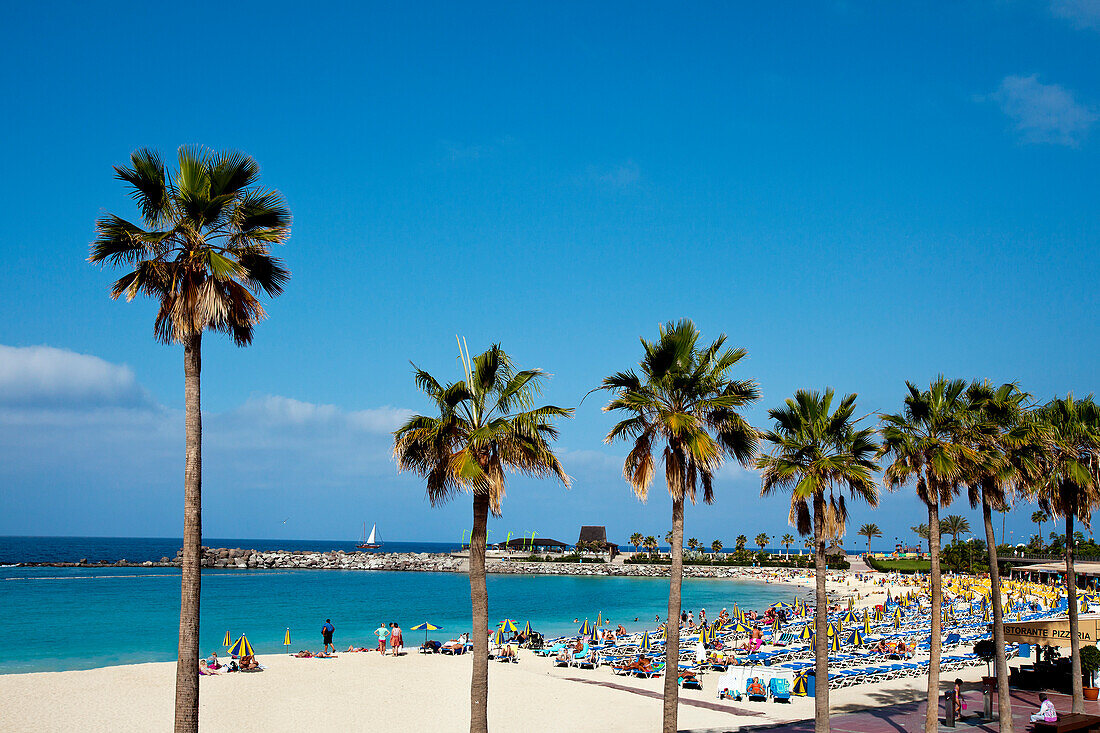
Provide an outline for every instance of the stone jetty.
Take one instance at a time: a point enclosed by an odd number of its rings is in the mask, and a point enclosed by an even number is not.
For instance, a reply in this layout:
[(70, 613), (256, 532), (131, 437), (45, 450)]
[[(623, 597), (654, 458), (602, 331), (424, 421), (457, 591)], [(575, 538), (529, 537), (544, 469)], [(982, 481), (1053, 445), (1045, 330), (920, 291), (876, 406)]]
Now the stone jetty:
[[(463, 556), (427, 553), (389, 553), (333, 551), (327, 552), (312, 552), (277, 550), (270, 551), (236, 548), (211, 548), (203, 547), (203, 568), (250, 570), (281, 569), (453, 572), (465, 573), (468, 569), (468, 559)], [(488, 558), (486, 564), (487, 573), (505, 574), (668, 577), (669, 565), (602, 563), (531, 562), (518, 559)], [(22, 566), (77, 567), (179, 567), (182, 555), (181, 549), (174, 558), (163, 557), (158, 561), (131, 562), (124, 559), (114, 562), (89, 562), (19, 563)], [(744, 575), (745, 568), (726, 566), (700, 566), (684, 565), (683, 577), (738, 577)]]

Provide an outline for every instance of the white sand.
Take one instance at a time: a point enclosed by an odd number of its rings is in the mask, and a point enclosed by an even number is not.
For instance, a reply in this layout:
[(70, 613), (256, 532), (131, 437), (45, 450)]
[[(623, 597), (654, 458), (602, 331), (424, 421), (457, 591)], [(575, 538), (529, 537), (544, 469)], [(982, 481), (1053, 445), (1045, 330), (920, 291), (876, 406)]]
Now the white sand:
[[(468, 730), (469, 686), (472, 656), (419, 655), (414, 651), (399, 658), (380, 658), (376, 652), (343, 654), (332, 660), (297, 659), (282, 655), (260, 657), (268, 670), (258, 674), (232, 674), (201, 678), (201, 728), (205, 731), (260, 731), (345, 730), (458, 732)], [(175, 664), (170, 662), (110, 667), (86, 671), (0, 675), (0, 731), (155, 731), (171, 729)], [(551, 661), (523, 652), (519, 665), (490, 661), (489, 726), (495, 730), (629, 732), (659, 729), (661, 699), (585, 682), (604, 682), (660, 695), (662, 679), (644, 680), (616, 677), (607, 666), (594, 670), (554, 668)], [(704, 674), (702, 691), (681, 690), (680, 728), (735, 730), (741, 725), (812, 718), (812, 698), (793, 698), (793, 704), (718, 702), (715, 694), (718, 672)], [(846, 711), (921, 698), (926, 680), (921, 677), (837, 690), (832, 693), (832, 709)], [(861, 594), (860, 605), (882, 602), (886, 589), (855, 581), (849, 576), (835, 576), (829, 591)], [(959, 676), (970, 682), (984, 674), (984, 668), (969, 668)], [(693, 706), (692, 700), (722, 706), (717, 710)]]

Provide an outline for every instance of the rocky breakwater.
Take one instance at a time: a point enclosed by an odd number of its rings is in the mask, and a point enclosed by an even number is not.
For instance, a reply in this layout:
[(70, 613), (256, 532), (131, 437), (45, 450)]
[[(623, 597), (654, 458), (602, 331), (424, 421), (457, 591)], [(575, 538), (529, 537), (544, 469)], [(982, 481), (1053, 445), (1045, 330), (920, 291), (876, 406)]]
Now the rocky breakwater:
[[(328, 552), (276, 551), (261, 551), (237, 548), (204, 548), (202, 564), (205, 568), (251, 569), (306, 569), (453, 572), (466, 569), (463, 561), (446, 554), (412, 553), (377, 553), (333, 551)], [(179, 565), (182, 555), (181, 550), (172, 562)]]

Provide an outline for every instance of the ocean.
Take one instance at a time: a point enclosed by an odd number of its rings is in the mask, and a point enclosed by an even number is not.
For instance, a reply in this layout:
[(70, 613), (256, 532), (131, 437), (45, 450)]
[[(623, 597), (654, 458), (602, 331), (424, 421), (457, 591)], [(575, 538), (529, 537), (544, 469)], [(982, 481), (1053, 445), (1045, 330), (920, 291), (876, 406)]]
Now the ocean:
[[(285, 570), (209, 570), (202, 572), (201, 648), (204, 654), (225, 649), (220, 645), (227, 630), (233, 638), (245, 633), (259, 655), (285, 652), (284, 631), (291, 629), (291, 650), (320, 648), (320, 626), (330, 617), (337, 628), (335, 639), (339, 649), (351, 644), (371, 646), (372, 631), (381, 622), (398, 621), (411, 645), (424, 635), (407, 629), (426, 620), (444, 628), (430, 637), (444, 640), (470, 629), (469, 584), (465, 574), (377, 571)], [(178, 632), (180, 572), (164, 568), (0, 568), (0, 673), (67, 670), (175, 659)], [(623, 623), (630, 631), (655, 627), (654, 615), (665, 617), (668, 579), (577, 576), (490, 575), (487, 580), (493, 624), (508, 617), (550, 636), (574, 632), (585, 617), (594, 622), (598, 613), (613, 624)], [(0, 537), (0, 561), (150, 560), (174, 555), (181, 542), (173, 539)], [(713, 616), (723, 607), (763, 608), (778, 600), (791, 600), (796, 590), (792, 586), (725, 579), (684, 579), (684, 609), (707, 608)], [(265, 549), (353, 549), (354, 543), (209, 539), (207, 545)], [(453, 543), (386, 543), (386, 549), (414, 552), (439, 552), (454, 549)]]

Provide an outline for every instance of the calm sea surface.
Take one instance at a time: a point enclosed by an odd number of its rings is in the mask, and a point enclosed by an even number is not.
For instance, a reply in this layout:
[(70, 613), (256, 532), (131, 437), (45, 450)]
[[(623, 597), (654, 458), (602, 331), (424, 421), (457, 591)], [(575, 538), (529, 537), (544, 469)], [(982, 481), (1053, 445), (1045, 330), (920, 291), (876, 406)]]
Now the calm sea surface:
[[(290, 570), (207, 570), (203, 571), (201, 651), (219, 651), (227, 629), (234, 637), (245, 632), (259, 654), (283, 652), (284, 629), (291, 628), (292, 650), (320, 648), (320, 625), (329, 617), (337, 627), (335, 640), (342, 649), (352, 643), (370, 646), (371, 631), (381, 622), (400, 622), (410, 643), (423, 635), (407, 629), (426, 620), (445, 628), (431, 637), (445, 639), (470, 628), (469, 587), (466, 575), (447, 573)], [(175, 656), (178, 625), (180, 578), (178, 571), (160, 568), (0, 568), (0, 673), (84, 669), (107, 665), (170, 660)], [(595, 620), (597, 613), (632, 630), (654, 627), (654, 614), (666, 614), (668, 580), (656, 578), (489, 575), (490, 616), (495, 622), (508, 617), (551, 636), (575, 631), (574, 618)], [(109, 540), (102, 538), (0, 538), (0, 558), (5, 562), (38, 560), (154, 559), (174, 555), (180, 540)], [(796, 589), (782, 585), (718, 579), (685, 579), (684, 608), (707, 608), (713, 616), (723, 606), (761, 609), (778, 600), (791, 600)], [(277, 549), (347, 549), (355, 543), (331, 543), (210, 539), (207, 545)], [(405, 543), (401, 551), (444, 551), (454, 547), (445, 543)]]

